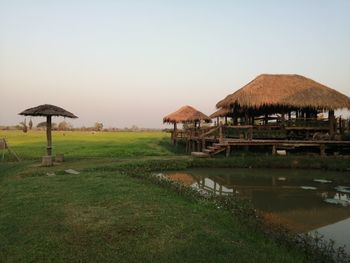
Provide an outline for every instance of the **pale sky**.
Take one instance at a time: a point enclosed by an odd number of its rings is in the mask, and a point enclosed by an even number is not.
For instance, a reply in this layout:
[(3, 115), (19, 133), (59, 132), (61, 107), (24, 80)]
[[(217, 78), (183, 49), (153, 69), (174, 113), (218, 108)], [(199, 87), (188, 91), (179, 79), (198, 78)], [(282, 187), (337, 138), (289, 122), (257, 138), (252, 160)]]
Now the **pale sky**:
[[(240, 88), (261, 73), (283, 73), (304, 75), (350, 96), (350, 0), (238, 1), (171, 0), (79, 1), (34, 1), (0, 0), (0, 125), (16, 124), (24, 119), (18, 113), (24, 109), (46, 103), (60, 106), (76, 114), (80, 119), (69, 120), (74, 126), (92, 126), (95, 121), (103, 122), (105, 127), (124, 127), (134, 125), (151, 128), (163, 127), (162, 117), (184, 105), (191, 105), (209, 115), (215, 111), (215, 104), (229, 94)], [(44, 118), (34, 118), (34, 123), (41, 122)]]

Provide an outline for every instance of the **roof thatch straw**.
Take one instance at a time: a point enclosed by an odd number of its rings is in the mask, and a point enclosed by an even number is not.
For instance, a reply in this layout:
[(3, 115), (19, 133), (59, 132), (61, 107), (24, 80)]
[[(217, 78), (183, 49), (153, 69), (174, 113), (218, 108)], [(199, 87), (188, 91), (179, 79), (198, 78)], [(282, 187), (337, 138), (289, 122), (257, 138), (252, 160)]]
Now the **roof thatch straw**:
[(332, 110), (340, 108), (346, 108), (350, 109), (350, 98), (343, 94), (337, 91), (308, 78), (298, 75), (280, 75), (262, 74), (255, 78), (255, 79), (224, 99), (217, 103), (217, 108), (223, 107), (228, 108), (233, 105), (238, 105), (244, 108), (257, 108), (276, 106), (296, 108), (304, 108), (325, 109)]
[(64, 109), (53, 105), (45, 104), (39, 106), (27, 109), (18, 114), (20, 115), (31, 116), (61, 116), (71, 118), (79, 118), (72, 113)]
[(163, 118), (163, 123), (186, 123), (203, 121), (207, 122), (211, 122), (211, 118), (210, 118), (206, 115), (190, 106), (187, 105), (182, 107), (178, 110), (168, 115)]
[(221, 108), (215, 112), (209, 116), (209, 117), (213, 119), (213, 118), (222, 117), (228, 116), (231, 112), (231, 110), (227, 108)]

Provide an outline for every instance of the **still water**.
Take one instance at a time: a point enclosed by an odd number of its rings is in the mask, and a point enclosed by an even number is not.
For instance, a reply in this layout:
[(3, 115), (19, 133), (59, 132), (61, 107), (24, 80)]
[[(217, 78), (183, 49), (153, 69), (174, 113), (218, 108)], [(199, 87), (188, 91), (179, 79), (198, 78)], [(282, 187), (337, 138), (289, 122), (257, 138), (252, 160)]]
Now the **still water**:
[(234, 193), (251, 200), (256, 209), (262, 211), (266, 218), (275, 222), (283, 224), (288, 228), (298, 233), (303, 233), (316, 231), (321, 234), (327, 239), (334, 239), (337, 245), (346, 245), (346, 251), (350, 254), (350, 172), (335, 172), (315, 170), (258, 169), (201, 169), (191, 169), (179, 172), (170, 172), (165, 174), (169, 178), (189, 186), (202, 189), (220, 195), (225, 195)]

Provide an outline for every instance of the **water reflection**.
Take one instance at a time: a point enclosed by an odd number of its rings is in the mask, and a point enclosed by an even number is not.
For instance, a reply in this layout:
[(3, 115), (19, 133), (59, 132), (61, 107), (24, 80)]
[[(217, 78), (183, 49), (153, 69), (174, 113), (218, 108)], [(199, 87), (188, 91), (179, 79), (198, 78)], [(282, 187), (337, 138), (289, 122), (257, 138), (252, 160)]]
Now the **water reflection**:
[[(281, 223), (292, 230), (299, 233), (320, 229), (328, 235), (325, 227), (332, 225), (343, 220), (342, 227), (350, 228), (350, 173), (342, 173), (318, 171), (273, 170), (241, 169), (192, 169), (185, 172), (170, 173), (166, 175), (171, 179), (181, 182), (189, 186), (199, 188), (206, 191), (220, 195), (227, 195), (235, 193), (245, 198), (249, 198), (255, 207), (264, 213), (267, 218), (276, 222)], [(348, 241), (347, 247), (350, 248), (350, 238)], [(337, 234), (333, 233), (332, 238)], [(343, 240), (341, 237), (336, 240)]]

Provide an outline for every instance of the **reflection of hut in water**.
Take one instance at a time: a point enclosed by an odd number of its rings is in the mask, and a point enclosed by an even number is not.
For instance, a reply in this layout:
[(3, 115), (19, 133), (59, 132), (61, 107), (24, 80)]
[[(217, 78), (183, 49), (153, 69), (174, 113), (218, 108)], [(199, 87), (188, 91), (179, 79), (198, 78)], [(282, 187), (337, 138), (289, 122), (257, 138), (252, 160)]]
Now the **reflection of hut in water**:
[(173, 173), (168, 176), (168, 179), (178, 182), (187, 186), (191, 186), (198, 182), (195, 177), (187, 173), (177, 172), (175, 173)]
[(235, 186), (231, 183), (227, 183), (225, 179), (219, 176), (217, 177), (203, 177), (195, 176), (197, 179), (199, 188), (218, 195), (223, 195), (232, 194), (235, 192), (234, 187)]

